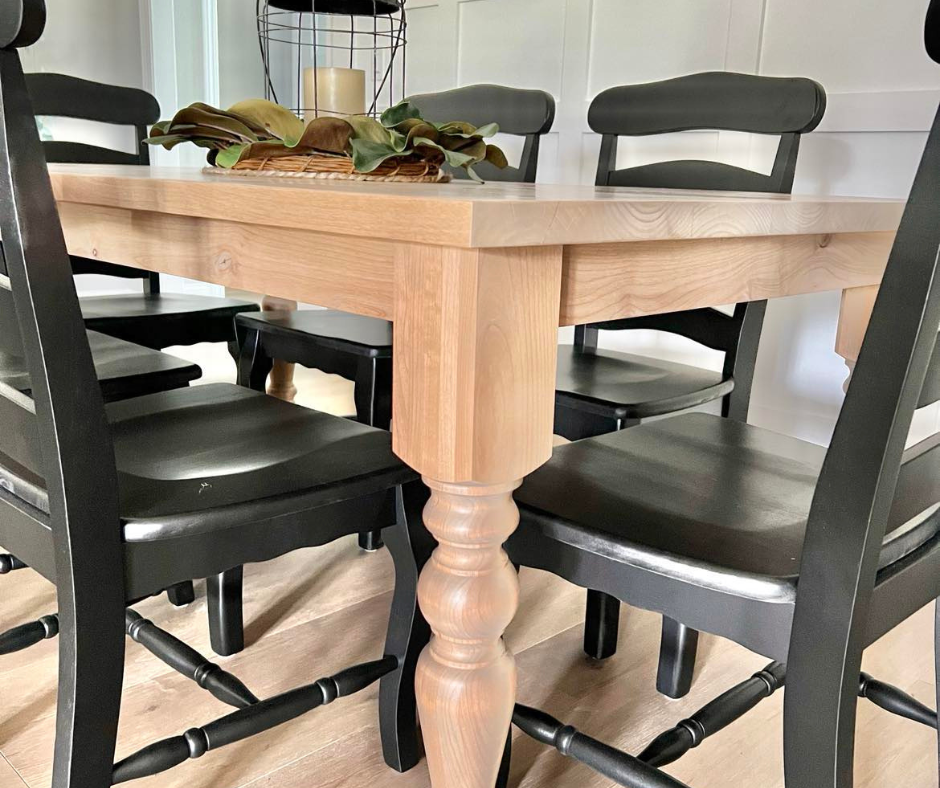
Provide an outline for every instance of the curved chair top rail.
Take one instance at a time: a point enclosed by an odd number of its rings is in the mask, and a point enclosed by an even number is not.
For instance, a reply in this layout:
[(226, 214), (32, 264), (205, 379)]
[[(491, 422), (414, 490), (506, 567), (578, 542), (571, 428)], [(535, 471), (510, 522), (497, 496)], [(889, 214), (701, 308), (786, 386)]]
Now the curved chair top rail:
[(43, 116), (73, 118), (113, 124), (139, 127), (148, 126), (159, 120), (160, 107), (155, 97), (141, 89), (116, 86), (83, 79), (69, 75), (50, 73), (31, 73), (26, 75), (27, 85), (36, 116)]
[(588, 115), (589, 126), (596, 133), (621, 136), (641, 136), (702, 129), (725, 130), (765, 134), (808, 133), (817, 127), (826, 111), (826, 93), (817, 82), (804, 78), (780, 78), (725, 72), (705, 72), (657, 82), (616, 87), (603, 91), (592, 101)]
[(436, 122), (459, 120), (469, 122), (478, 126), (493, 122), (498, 123), (501, 132), (518, 136), (546, 134), (552, 127), (555, 115), (555, 101), (551, 95), (541, 90), (520, 89), (488, 84), (480, 84), (434, 93), (414, 95), (408, 99), (419, 108), (426, 119)]
[(45, 3), (41, 0), (9, 0), (0, 11), (0, 49), (16, 49), (30, 46), (40, 39), (45, 27), (46, 17)]

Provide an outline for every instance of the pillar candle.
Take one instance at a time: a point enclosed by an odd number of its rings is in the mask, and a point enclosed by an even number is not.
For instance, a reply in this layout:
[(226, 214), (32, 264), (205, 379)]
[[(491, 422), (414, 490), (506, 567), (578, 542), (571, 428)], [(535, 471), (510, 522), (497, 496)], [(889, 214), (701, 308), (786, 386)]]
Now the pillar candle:
[(304, 73), (305, 122), (317, 116), (341, 116), (365, 113), (365, 71), (357, 69), (329, 67), (307, 68)]

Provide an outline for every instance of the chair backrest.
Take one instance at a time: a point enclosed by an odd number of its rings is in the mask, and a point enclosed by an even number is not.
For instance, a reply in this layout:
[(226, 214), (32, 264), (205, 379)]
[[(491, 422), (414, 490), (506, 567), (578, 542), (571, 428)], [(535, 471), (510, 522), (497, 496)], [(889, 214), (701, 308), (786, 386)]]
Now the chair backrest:
[[(48, 163), (64, 163), (146, 165), (150, 163), (149, 146), (142, 141), (149, 135), (149, 128), (159, 120), (160, 108), (156, 98), (144, 90), (105, 84), (57, 73), (31, 73), (26, 75), (26, 81), (35, 114), (42, 117), (67, 118), (99, 122), (112, 125), (133, 127), (137, 148), (134, 153), (80, 142), (49, 140), (42, 143)], [(89, 259), (73, 258), (73, 273), (78, 274), (97, 274), (147, 280), (144, 287), (151, 293), (159, 292), (159, 275)]]
[[(826, 93), (818, 83), (805, 78), (778, 78), (723, 72), (706, 72), (653, 83), (615, 87), (602, 92), (591, 103), (587, 120), (591, 129), (602, 136), (596, 183), (601, 186), (625, 186), (645, 188), (669, 188), (789, 193), (792, 189), (800, 137), (816, 128), (825, 113)], [(706, 129), (736, 131), (781, 136), (772, 173), (768, 175), (720, 163), (700, 161), (673, 161), (617, 170), (617, 140), (621, 136), (647, 136), (674, 132)]]
[(704, 346), (724, 353), (722, 378), (734, 380), (734, 390), (722, 400), (722, 415), (745, 423), (748, 418), (752, 385), (767, 301), (736, 304), (730, 316), (717, 308), (702, 308), (672, 313), (665, 313), (611, 321), (585, 326), (577, 326), (575, 330), (575, 346), (582, 352), (591, 352), (598, 347), (598, 330), (622, 331), (646, 329), (666, 332), (684, 337)]
[(143, 90), (99, 83), (67, 75), (51, 73), (32, 73), (25, 76), (36, 116), (77, 119), (135, 128), (137, 150), (132, 153), (89, 144), (61, 141), (47, 141), (43, 143), (47, 160), (51, 163), (149, 164), (149, 147), (143, 141), (148, 135), (150, 126), (159, 120), (160, 108), (155, 97)]
[[(0, 233), (4, 242), (0, 269), (0, 350), (25, 357), (29, 372), (31, 397), (0, 384), (0, 463), (30, 478), (41, 477), (48, 492), (50, 511), (45, 527), (51, 525), (56, 547), (55, 570), (68, 587), (74, 560), (87, 559), (86, 573), (120, 570), (120, 535), (115, 462), (101, 391), (95, 374), (57, 209), (17, 49), (37, 41), (45, 25), (44, 0), (1, 0), (0, 5)], [(0, 517), (0, 540), (11, 549), (16, 549), (6, 529), (25, 518), (41, 527), (43, 518), (0, 488), (0, 506), (11, 510)], [(71, 594), (70, 588), (60, 586), (60, 594)]]
[[(421, 112), (423, 117), (431, 122), (464, 121), (479, 126), (494, 122), (499, 125), (500, 132), (526, 138), (518, 169), (511, 167), (501, 170), (485, 162), (474, 168), (484, 180), (534, 183), (537, 173), (540, 139), (551, 130), (555, 114), (555, 102), (551, 95), (539, 90), (527, 90), (484, 84), (459, 88), (442, 92), (416, 95), (408, 98)], [(456, 176), (465, 177), (460, 170)]]
[[(847, 395), (819, 479), (809, 519), (801, 566), (791, 644), (787, 703), (827, 705), (821, 716), (831, 715), (835, 729), (811, 733), (843, 739), (854, 731), (855, 704), (862, 653), (870, 625), (871, 601), (884, 534), (940, 502), (940, 435), (905, 451), (905, 444), (915, 410), (939, 399), (940, 362), (936, 349), (940, 317), (940, 199), (940, 112), (930, 132)], [(936, 596), (937, 589), (895, 582), (893, 604), (910, 607), (909, 614)], [(927, 52), (940, 63), (940, 0), (931, 0), (926, 31)], [(896, 579), (930, 553), (929, 544), (887, 571)], [(851, 785), (851, 747), (846, 761), (826, 766), (839, 773), (839, 784)], [(795, 753), (802, 752), (801, 738), (810, 734), (791, 725), (785, 732)]]
[[(789, 193), (792, 189), (801, 135), (817, 127), (826, 111), (826, 93), (820, 85), (810, 79), (765, 77), (725, 72), (708, 72), (653, 83), (614, 87), (599, 94), (590, 105), (588, 121), (592, 130), (603, 135), (597, 170), (596, 185), (697, 190), (720, 190)], [(684, 336), (711, 348), (725, 352), (723, 376), (735, 378), (735, 389), (723, 402), (723, 415), (746, 421), (766, 302), (760, 302), (737, 306), (731, 316), (710, 308), (616, 321), (578, 329), (576, 344), (588, 351), (597, 344), (596, 329), (613, 330), (652, 329)], [(643, 136), (702, 129), (729, 130), (782, 136), (770, 176), (721, 163), (689, 160), (669, 161), (617, 170), (616, 165), (619, 136)]]

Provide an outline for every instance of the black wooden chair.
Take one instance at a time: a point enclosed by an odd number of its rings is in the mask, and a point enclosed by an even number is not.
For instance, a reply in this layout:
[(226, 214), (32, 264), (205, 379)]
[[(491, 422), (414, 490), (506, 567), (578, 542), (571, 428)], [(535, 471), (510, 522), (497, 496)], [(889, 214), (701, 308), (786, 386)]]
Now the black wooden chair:
[[(784, 739), (787, 788), (851, 788), (857, 696), (865, 697), (890, 711), (935, 728), (937, 713), (896, 689), (860, 672), (864, 648), (940, 595), (940, 433), (906, 450), (905, 443), (915, 410), (940, 400), (940, 264), (940, 113), (934, 122), (849, 390), (828, 451), (738, 421), (702, 414), (683, 415), (559, 447), (550, 463), (530, 476), (516, 495), (522, 512), (520, 528), (506, 546), (513, 562), (552, 572), (580, 586), (600, 589), (624, 601), (740, 643), (776, 662), (656, 739), (638, 758), (616, 751), (534, 709), (518, 706), (513, 719), (526, 733), (595, 768), (627, 788), (677, 787), (679, 783), (656, 768), (674, 761), (786, 683)], [(940, 0), (932, 0), (927, 43), (931, 56), (940, 63)]]
[[(81, 304), (86, 325), (89, 329), (157, 350), (176, 345), (190, 345), (203, 342), (226, 342), (235, 351), (234, 317), (240, 313), (258, 311), (258, 304), (213, 296), (161, 293), (159, 274), (75, 256), (72, 261), (74, 274), (97, 274), (144, 281), (141, 294), (122, 294), (82, 297)], [(136, 150), (131, 153), (83, 143), (64, 141), (47, 141), (43, 143), (47, 160), (51, 163), (73, 163), (135, 165), (149, 165), (149, 147), (142, 142), (149, 134), (149, 126), (159, 119), (160, 109), (155, 98), (143, 90), (107, 85), (60, 74), (34, 73), (26, 76), (29, 91), (37, 116), (73, 118), (133, 128), (137, 139)]]
[[(60, 674), (53, 785), (57, 788), (101, 788), (156, 773), (279, 724), (382, 680), (380, 708), (385, 756), (394, 768), (407, 769), (419, 759), (413, 679), (418, 653), (429, 635), (415, 603), (417, 575), (432, 546), (419, 518), (426, 495), (415, 474), (392, 455), (389, 433), (292, 405), (231, 384), (187, 388), (105, 405), (94, 368), (67, 252), (17, 49), (36, 42), (45, 24), (44, 0), (1, 0), (0, 5), (0, 228), (5, 254), (0, 263), (0, 315), (15, 310), (16, 322), (4, 319), (0, 348), (27, 360), (30, 396), (0, 382), (0, 541), (17, 559), (0, 562), (0, 571), (27, 565), (57, 585), (59, 611), (0, 635), (0, 654), (18, 650), (47, 637), (60, 636)], [(396, 567), (396, 586), (385, 656), (268, 700), (258, 700), (240, 681), (134, 612), (127, 605), (181, 582), (382, 526)], [(237, 711), (113, 763), (121, 695), (125, 633)]]
[[(789, 193), (792, 189), (801, 134), (812, 131), (823, 117), (827, 100), (823, 88), (809, 79), (782, 79), (715, 71), (655, 83), (616, 87), (600, 93), (590, 105), (588, 125), (602, 137), (596, 182), (598, 186)], [(570, 440), (580, 440), (635, 426), (648, 417), (667, 415), (721, 399), (723, 415), (746, 422), (752, 382), (766, 303), (738, 304), (730, 316), (712, 307), (576, 327), (574, 346), (559, 346), (555, 432)], [(617, 169), (617, 149), (620, 136), (644, 136), (699, 129), (715, 129), (777, 135), (781, 137), (771, 175), (715, 162), (681, 160)], [(598, 348), (599, 332), (651, 329), (686, 337), (724, 354), (723, 370), (718, 372), (652, 358)], [(664, 620), (657, 689), (673, 699), (689, 693), (694, 669), (698, 635), (672, 621)], [(590, 589), (587, 600), (584, 649), (594, 659), (607, 659), (617, 651), (620, 604), (613, 598)]]

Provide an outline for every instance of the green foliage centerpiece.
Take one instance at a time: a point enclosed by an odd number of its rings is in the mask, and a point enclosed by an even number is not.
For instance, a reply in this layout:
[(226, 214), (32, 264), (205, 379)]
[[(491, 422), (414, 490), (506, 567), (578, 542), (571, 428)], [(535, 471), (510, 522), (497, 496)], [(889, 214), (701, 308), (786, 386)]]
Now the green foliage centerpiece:
[(480, 180), (472, 167), (485, 160), (500, 168), (508, 166), (502, 150), (485, 141), (499, 130), (495, 123), (478, 128), (466, 122), (431, 123), (421, 118), (418, 109), (406, 100), (386, 110), (378, 120), (366, 115), (315, 118), (306, 124), (290, 111), (270, 101), (257, 99), (240, 102), (224, 111), (199, 102), (181, 110), (170, 120), (157, 123), (146, 142), (169, 149), (186, 142), (208, 149), (209, 166), (216, 171), (380, 180), (440, 181), (448, 179), (441, 165), (464, 169), (473, 179)]

